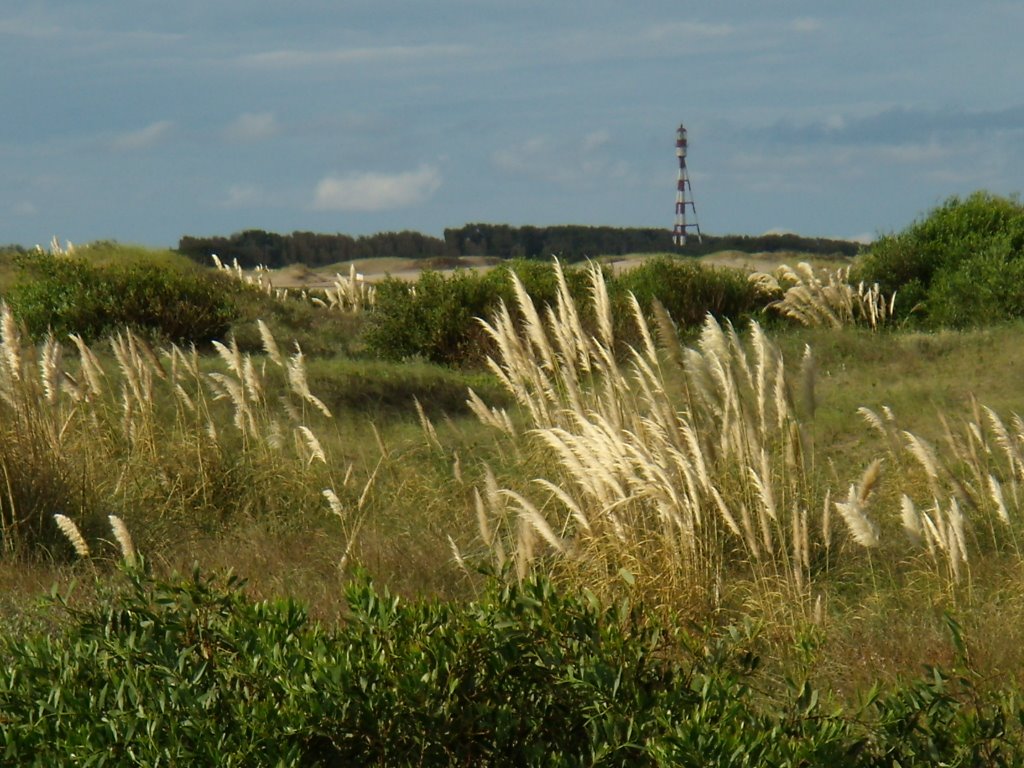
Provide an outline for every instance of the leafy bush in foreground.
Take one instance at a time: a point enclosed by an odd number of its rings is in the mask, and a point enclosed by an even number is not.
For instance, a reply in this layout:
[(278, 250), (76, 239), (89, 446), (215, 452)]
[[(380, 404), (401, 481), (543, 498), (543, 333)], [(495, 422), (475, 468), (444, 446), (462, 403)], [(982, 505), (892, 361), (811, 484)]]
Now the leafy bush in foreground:
[(0, 639), (8, 670), (0, 679), (0, 752), (7, 764), (64, 765), (646, 765), (1009, 765), (1018, 760), (1010, 718), (1019, 716), (1011, 702), (980, 700), (966, 679), (950, 679), (937, 671), (886, 696), (874, 691), (869, 708), (855, 716), (825, 709), (811, 684), (793, 684), (776, 693), (757, 672), (758, 661), (739, 632), (694, 637), (659, 628), (626, 602), (603, 609), (592, 596), (566, 597), (541, 580), (493, 588), (482, 601), (465, 605), (430, 602), (403, 603), (359, 577), (347, 590), (352, 619), (333, 632), (309, 621), (303, 608), (291, 600), (255, 603), (246, 599), (237, 579), (221, 583), (199, 577), (163, 582), (128, 569), (128, 586), (100, 596), (92, 608), (78, 609), (57, 598), (70, 615), (63, 633)]

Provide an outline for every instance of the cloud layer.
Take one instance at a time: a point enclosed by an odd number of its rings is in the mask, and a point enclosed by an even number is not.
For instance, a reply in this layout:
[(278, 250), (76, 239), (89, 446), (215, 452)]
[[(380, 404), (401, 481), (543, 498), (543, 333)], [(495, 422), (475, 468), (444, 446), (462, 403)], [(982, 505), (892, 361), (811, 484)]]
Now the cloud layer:
[(108, 238), (173, 246), (183, 234), (226, 233), (249, 227), (281, 231), (335, 229), (361, 235), (381, 229), (415, 229), (435, 234), (470, 221), (672, 227), (676, 189), (675, 128), (682, 121), (690, 131), (689, 168), (703, 230), (757, 234), (773, 226), (808, 234), (851, 234), (899, 228), (945, 198), (983, 188), (1002, 194), (1020, 191), (1024, 180), (1024, 99), (1014, 75), (1024, 64), (1024, 4), (1008, 2), (832, 4), (794, 0), (782, 6), (749, 0), (699, 4), (660, 0), (634, 4), (600, 0), (585, 7), (535, 0), (414, 2), (306, 3), (301, 10), (270, 0), (179, 0), (172, 15), (158, 4), (113, 0), (77, 3), (48, 0), (0, 9), (0, 67), (18, 76), (0, 79), (0, 102), (9, 106), (0, 125), (0, 156), (7, 184), (0, 186), (0, 235), (6, 243), (46, 242), (56, 232), (77, 242)]
[(166, 139), (173, 129), (173, 122), (166, 120), (161, 120), (152, 123), (141, 129), (119, 134), (112, 139), (111, 146), (115, 151), (132, 151), (143, 150), (154, 146)]
[(280, 127), (273, 112), (260, 112), (258, 113), (244, 113), (240, 115), (226, 127), (224, 133), (226, 138), (231, 141), (248, 142), (260, 141), (273, 138), (280, 133)]
[(321, 211), (366, 212), (384, 211), (412, 206), (431, 198), (442, 185), (442, 175), (436, 167), (422, 164), (417, 170), (389, 174), (378, 172), (359, 172), (339, 176), (330, 174), (317, 184), (314, 196), (313, 209)]

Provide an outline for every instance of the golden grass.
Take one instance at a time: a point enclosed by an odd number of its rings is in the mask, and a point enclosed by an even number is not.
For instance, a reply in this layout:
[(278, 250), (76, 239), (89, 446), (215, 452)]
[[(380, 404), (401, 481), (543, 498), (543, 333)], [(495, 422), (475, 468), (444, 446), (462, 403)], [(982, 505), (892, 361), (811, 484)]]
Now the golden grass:
[[(478, 526), (492, 549), (498, 542), (492, 531), (505, 530), (498, 561), (510, 554), (519, 574), (555, 555), (559, 566), (594, 586), (625, 567), (664, 599), (687, 595), (699, 604), (716, 605), (730, 585), (747, 579), (764, 590), (784, 589), (791, 603), (809, 610), (813, 603), (812, 553), (826, 547), (827, 520), (818, 519), (818, 510), (829, 510), (829, 497), (813, 471), (813, 452), (794, 402), (794, 388), (781, 354), (755, 322), (745, 342), (732, 326), (707, 318), (696, 348), (680, 347), (669, 318), (660, 317), (658, 334), (653, 333), (635, 300), (631, 303), (641, 342), (622, 363), (615, 357), (610, 304), (600, 268), (590, 267), (591, 295), (597, 333), (588, 337), (557, 262), (557, 303), (539, 313), (513, 274), (520, 326), (505, 306), (484, 326), (499, 352), (488, 364), (527, 415), (529, 435), (550, 457), (548, 472), (534, 480), (533, 491), (490, 488), (480, 496), (496, 523)], [(874, 543), (863, 511), (879, 466), (873, 464), (847, 501), (835, 503), (860, 544)], [(512, 435), (499, 416), (471, 393), (470, 404), (482, 421)], [(814, 370), (805, 360), (805, 379)], [(658, 349), (657, 335), (669, 350)], [(814, 390), (805, 380), (800, 389)]]
[[(703, 611), (754, 601), (760, 614), (815, 622), (827, 614), (838, 571), (863, 568), (869, 591), (888, 581), (924, 571), (956, 603), (970, 598), (975, 557), (987, 553), (1021, 556), (1017, 539), (1024, 501), (1024, 420), (1015, 415), (1006, 421), (993, 409), (974, 404), (972, 415), (954, 427), (939, 413), (939, 442), (901, 428), (892, 409), (859, 409), (868, 426), (862, 442), (887, 459), (874, 457), (858, 467), (831, 461), (818, 466), (812, 421), (816, 410), (815, 355), (806, 346), (798, 375), (791, 375), (781, 353), (756, 322), (745, 335), (708, 317), (695, 347), (681, 345), (670, 318), (656, 308), (657, 330), (650, 328), (635, 302), (631, 303), (640, 341), (622, 360), (615, 357), (610, 310), (600, 270), (591, 268), (591, 303), (596, 333), (587, 336), (556, 264), (560, 289), (553, 307), (535, 308), (521, 285), (514, 281), (518, 324), (506, 306), (484, 325), (499, 351), (488, 365), (516, 400), (520, 411), (510, 416), (470, 393), (470, 409), (519, 455), (539, 452), (543, 458), (523, 462), (499, 484), (489, 467), (473, 496), (479, 538), (499, 569), (510, 567), (520, 577), (539, 568), (601, 590), (625, 568), (657, 603)], [(468, 558), (452, 539), (452, 550), (460, 564)]]
[(952, 424), (943, 413), (936, 416), (942, 426), (940, 440), (934, 443), (908, 430), (899, 429), (896, 416), (886, 407), (883, 417), (868, 408), (859, 409), (867, 423), (884, 438), (893, 465), (900, 502), (899, 522), (911, 547), (926, 554), (936, 573), (952, 586), (970, 578), (971, 551), (980, 554), (1011, 552), (1016, 559), (1022, 557), (1017, 533), (1024, 519), (1024, 499), (1020, 494), (1024, 473), (1024, 420), (1015, 414), (1011, 416), (1009, 427), (995, 409), (972, 402), (971, 415)]
[(28, 553), (38, 545), (52, 543), (52, 513), (59, 508), (61, 528), (78, 550), (68, 524), (76, 524), (88, 535), (111, 522), (123, 556), (130, 559), (128, 524), (152, 546), (181, 539), (181, 528), (205, 517), (211, 522), (232, 514), (295, 513), (322, 506), (319, 487), (343, 487), (346, 480), (334, 479), (334, 464), (315, 431), (332, 415), (326, 405), (309, 391), (301, 349), (284, 359), (267, 333), (268, 357), (257, 361), (231, 342), (215, 344), (223, 370), (215, 370), (194, 351), (172, 346), (157, 351), (128, 330), (109, 341), (115, 365), (106, 364), (79, 338), (71, 338), (78, 359), (65, 359), (60, 345), (51, 337), (37, 347), (25, 344), (9, 308), (0, 304), (0, 469), (4, 484), (0, 500), (0, 533), (5, 551)]
[[(376, 287), (357, 271), (354, 262), (349, 265), (349, 274), (345, 276), (336, 272), (332, 278), (319, 281), (325, 285), (305, 285), (318, 275), (303, 265), (293, 265), (277, 272), (261, 265), (250, 271), (243, 270), (236, 258), (228, 266), (215, 253), (212, 257), (215, 269), (268, 296), (284, 301), (292, 296), (309, 301), (317, 306), (348, 313), (357, 314), (373, 307), (376, 301)], [(275, 279), (293, 287), (275, 287)]]
[(867, 286), (862, 282), (855, 286), (850, 283), (850, 266), (826, 272), (824, 279), (807, 262), (799, 262), (795, 268), (788, 265), (781, 265), (771, 273), (755, 272), (748, 277), (761, 292), (769, 296), (782, 296), (770, 303), (768, 307), (808, 327), (823, 326), (838, 328), (846, 325), (857, 324), (876, 329), (891, 321), (895, 304), (896, 294), (885, 297), (877, 284)]

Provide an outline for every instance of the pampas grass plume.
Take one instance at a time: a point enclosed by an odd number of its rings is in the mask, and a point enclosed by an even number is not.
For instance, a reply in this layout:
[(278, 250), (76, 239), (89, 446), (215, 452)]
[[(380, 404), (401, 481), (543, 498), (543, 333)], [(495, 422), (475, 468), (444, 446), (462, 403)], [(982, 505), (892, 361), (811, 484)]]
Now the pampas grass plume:
[(90, 555), (89, 547), (77, 526), (71, 519), (62, 514), (54, 514), (54, 518), (60, 530), (71, 544), (78, 556), (82, 558), (88, 558)]
[(109, 515), (108, 520), (111, 526), (112, 532), (120, 548), (124, 560), (128, 566), (135, 566), (137, 563), (137, 556), (135, 547), (129, 531), (126, 525), (122, 519), (115, 515)]
[(326, 456), (320, 442), (312, 431), (306, 425), (297, 426), (297, 431), (301, 434), (309, 451), (309, 456), (308, 463), (312, 463), (315, 459), (327, 464)]
[(342, 503), (334, 490), (330, 488), (322, 489), (322, 494), (327, 501), (332, 512), (341, 519), (344, 519), (344, 511)]

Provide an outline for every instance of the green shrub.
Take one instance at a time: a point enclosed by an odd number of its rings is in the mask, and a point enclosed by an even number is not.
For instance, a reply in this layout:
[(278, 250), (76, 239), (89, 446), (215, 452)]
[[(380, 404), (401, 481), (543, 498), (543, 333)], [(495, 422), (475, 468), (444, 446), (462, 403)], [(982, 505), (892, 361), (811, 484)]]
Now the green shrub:
[(258, 328), (258, 321), (264, 322), (281, 345), (283, 350), (294, 350), (296, 343), (308, 357), (354, 356), (362, 352), (360, 338), (366, 314), (336, 311), (316, 305), (296, 292), (283, 297), (269, 295), (250, 286), (239, 283), (234, 302), (236, 312), (228, 335), (234, 338), (240, 350), (246, 353), (260, 353), (263, 349), (262, 337)]
[(369, 349), (382, 358), (396, 360), (418, 357), (437, 363), (454, 365), (481, 361), (486, 351), (486, 335), (474, 318), (488, 315), (502, 297), (503, 276), (499, 273), (482, 273), (460, 270), (447, 277), (435, 271), (426, 270), (414, 284), (391, 277), (377, 285), (375, 310), (367, 322), (364, 337)]
[[(427, 270), (416, 283), (390, 279), (378, 285), (376, 307), (366, 323), (365, 340), (370, 350), (381, 357), (398, 360), (417, 357), (448, 365), (478, 365), (492, 350), (490, 338), (483, 332), (476, 318), (489, 318), (502, 301), (516, 312), (509, 272), (516, 273), (538, 310), (557, 301), (557, 281), (551, 263), (521, 260), (514, 260), (490, 272), (457, 271), (449, 276)], [(762, 303), (742, 272), (736, 270), (707, 268), (688, 261), (657, 257), (620, 276), (605, 275), (611, 300), (622, 310), (613, 314), (621, 321), (615, 331), (622, 342), (636, 342), (632, 312), (625, 309), (627, 292), (633, 292), (646, 312), (657, 298), (680, 325), (698, 327), (708, 312), (738, 322), (759, 309)], [(591, 289), (586, 270), (567, 267), (564, 272), (569, 291), (582, 311), (584, 329), (593, 329)]]
[(734, 269), (707, 267), (692, 261), (659, 257), (647, 261), (615, 279), (615, 288), (619, 293), (632, 292), (645, 309), (656, 299), (661, 302), (675, 321), (684, 327), (699, 328), (709, 313), (720, 319), (730, 319), (737, 326), (759, 309), (763, 303), (743, 272)]
[(1019, 285), (1020, 262), (1024, 256), (1024, 206), (1014, 199), (977, 192), (965, 199), (952, 198), (901, 232), (880, 238), (856, 264), (852, 277), (870, 284), (878, 283), (884, 293), (897, 292), (896, 314), (903, 317), (913, 317), (925, 325), (961, 327), (1021, 316), (1024, 305), (1021, 300)]
[[(552, 261), (540, 261), (524, 259), (515, 259), (507, 262), (502, 266), (503, 270), (515, 273), (538, 308), (556, 303), (557, 298), (557, 280)], [(590, 303), (590, 283), (585, 269), (578, 267), (568, 267), (563, 264), (563, 271), (568, 289), (578, 306), (584, 306)], [(511, 298), (511, 291), (507, 291), (506, 304)], [(610, 279), (610, 271), (604, 270), (605, 277)]]
[(1024, 254), (1013, 251), (1008, 236), (997, 237), (986, 249), (969, 255), (953, 267), (944, 270), (934, 276), (926, 300), (929, 321), (934, 325), (958, 328), (982, 326), (989, 323), (1024, 317)]
[(300, 678), (320, 638), (316, 628), (307, 626), (305, 613), (295, 603), (248, 603), (232, 579), (221, 587), (198, 577), (183, 583), (156, 583), (135, 572), (126, 591), (112, 596), (110, 604), (85, 610), (68, 609), (70, 622), (67, 631), (57, 637), (41, 636), (22, 642), (6, 636), (1, 644), (15, 653), (14, 672), (0, 686), (0, 712), (4, 713), (2, 753), (6, 764), (62, 765), (211, 765), (296, 764), (303, 752), (302, 733), (288, 732), (296, 718), (285, 684)]
[(50, 332), (60, 337), (75, 333), (90, 342), (108, 335), (125, 326), (150, 337), (182, 344), (204, 344), (224, 336), (234, 315), (233, 297), (239, 289), (230, 280), (218, 275), (190, 269), (185, 270), (162, 264), (137, 262), (98, 267), (84, 259), (38, 253), (21, 256), (22, 278), (8, 293), (6, 298), (14, 313), (34, 337), (39, 338)]
[(105, 590), (85, 609), (56, 598), (69, 615), (62, 631), (28, 637), (0, 635), (6, 668), (0, 679), (0, 752), (6, 765), (366, 765), (409, 766), (652, 765), (781, 766), (1010, 765), (1019, 761), (1021, 711), (1010, 697), (987, 699), (977, 694), (967, 677), (950, 677), (938, 671), (886, 694), (876, 688), (858, 713), (828, 708), (808, 681), (775, 686), (762, 674), (749, 637), (739, 630), (691, 635), (662, 627), (627, 601), (605, 608), (590, 595), (566, 596), (541, 579), (514, 586), (495, 582), (481, 601), (465, 605), (431, 602), (404, 603), (359, 577), (346, 588), (351, 618), (335, 631), (310, 622), (303, 607), (290, 600), (253, 603), (235, 579), (154, 580), (140, 568), (126, 570), (127, 586)]

